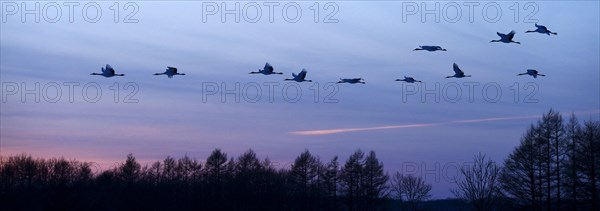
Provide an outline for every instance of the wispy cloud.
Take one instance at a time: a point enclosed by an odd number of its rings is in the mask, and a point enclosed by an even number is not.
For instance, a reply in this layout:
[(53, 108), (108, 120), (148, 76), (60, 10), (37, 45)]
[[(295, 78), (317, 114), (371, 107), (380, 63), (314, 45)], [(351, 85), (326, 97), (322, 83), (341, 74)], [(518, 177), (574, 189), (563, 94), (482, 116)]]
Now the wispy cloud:
[[(328, 135), (340, 133), (377, 130), (394, 129), (413, 128), (424, 127), (428, 127), (452, 124), (477, 123), (485, 122), (502, 121), (516, 120), (525, 119), (531, 119), (540, 118), (542, 115), (528, 115), (526, 116), (519, 116), (497, 117), (476, 119), (458, 120), (446, 122), (432, 123), (410, 124), (395, 125), (381, 126), (372, 127), (354, 128), (340, 128), (334, 129), (316, 130), (294, 131), (289, 132), (289, 134), (298, 135)], [(594, 110), (590, 111), (578, 111), (573, 113), (581, 115), (584, 114), (595, 114), (600, 113), (600, 110)]]
[(393, 129), (407, 128), (426, 127), (439, 125), (439, 123), (428, 123), (424, 124), (406, 124), (402, 125), (380, 126), (376, 127), (354, 128), (342, 128), (338, 129), (318, 130), (298, 131), (294, 131), (290, 132), (290, 134), (299, 135), (327, 135), (332, 134), (349, 132), (364, 131), (376, 130)]

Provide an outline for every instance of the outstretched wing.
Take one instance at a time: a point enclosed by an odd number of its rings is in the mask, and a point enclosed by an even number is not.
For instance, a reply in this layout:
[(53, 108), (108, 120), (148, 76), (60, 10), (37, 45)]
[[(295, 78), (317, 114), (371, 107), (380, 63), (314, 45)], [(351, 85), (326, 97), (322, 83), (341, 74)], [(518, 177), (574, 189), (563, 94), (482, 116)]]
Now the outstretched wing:
[(547, 27), (546, 27), (543, 25), (541, 25), (535, 24), (536, 27), (545, 31), (547, 31)]
[(515, 34), (515, 32), (513, 29), (507, 36), (508, 39), (511, 40), (512, 40)]
[(177, 73), (177, 68), (171, 67), (167, 67), (168, 69), (168, 71), (170, 71), (174, 73)]
[(265, 71), (269, 72), (273, 72), (274, 70), (273, 66), (271, 65), (267, 62), (265, 65), (264, 70)]
[(534, 75), (538, 73), (538, 71), (533, 69), (527, 69), (527, 73), (529, 74), (533, 74)]
[(105, 71), (111, 73), (109, 74), (113, 75), (115, 74), (115, 70), (108, 64), (107, 63), (105, 70)]
[(106, 64), (106, 66), (103, 70), (103, 72), (110, 71), (112, 70), (113, 74), (114, 72), (114, 71), (112, 67), (108, 64)]
[(502, 38), (503, 38), (507, 35), (499, 32), (498, 33), (497, 31), (497, 35)]
[(458, 75), (463, 75), (464, 73), (458, 66), (455, 62), (453, 65), (453, 69), (457, 76)]
[(304, 80), (306, 76), (307, 72), (305, 69), (301, 69), (303, 70), (298, 74), (299, 79)]

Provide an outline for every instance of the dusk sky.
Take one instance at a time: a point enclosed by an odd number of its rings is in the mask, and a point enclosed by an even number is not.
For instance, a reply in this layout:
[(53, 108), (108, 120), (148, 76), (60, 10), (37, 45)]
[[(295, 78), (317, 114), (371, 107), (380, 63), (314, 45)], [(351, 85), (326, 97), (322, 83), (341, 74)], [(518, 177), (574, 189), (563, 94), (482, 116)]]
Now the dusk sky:
[[(600, 120), (600, 5), (599, 1), (497, 2), (483, 10), (487, 2), (478, 2), (469, 21), (469, 8), (463, 3), (439, 2), (439, 23), (433, 13), (420, 17), (424, 5), (433, 10), (436, 2), (357, 1), (318, 2), (319, 14), (315, 23), (315, 1), (300, 1), (296, 4), (302, 9), (297, 22), (285, 21), (297, 17), (293, 7), (288, 7), (287, 14), (281, 11), (287, 2), (255, 2), (239, 1), (241, 14), (239, 23), (231, 13), (221, 20), (222, 5), (232, 10), (237, 2), (204, 2), (182, 1), (141, 1), (125, 6), (125, 2), (119, 2), (118, 24), (114, 22), (115, 13), (113, 1), (96, 1), (102, 12), (94, 24), (83, 19), (95, 17), (94, 6), (82, 13), (87, 1), (74, 7), (73, 23), (69, 22), (68, 7), (58, 2), (62, 12), (55, 24), (56, 6), (44, 1), (40, 1), (40, 22), (36, 23), (34, 14), (21, 15), (21, 10), (35, 8), (34, 2), (1, 2), (0, 70), (1, 91), (0, 118), (0, 156), (24, 153), (37, 157), (61, 157), (95, 162), (100, 169), (109, 169), (131, 152), (143, 163), (184, 155), (203, 160), (217, 147), (235, 157), (251, 148), (262, 158), (268, 157), (279, 167), (288, 167), (305, 148), (327, 162), (336, 154), (343, 163), (355, 149), (374, 150), (390, 174), (401, 170), (420, 173), (432, 184), (434, 198), (451, 197), (449, 179), (456, 175), (456, 167), (471, 160), (476, 153), (484, 153), (500, 164), (519, 142), (527, 127), (552, 108), (562, 113), (566, 119), (573, 112), (581, 120)], [(107, 78), (89, 75), (107, 64), (126, 76)], [(516, 30), (514, 39), (522, 44), (489, 43), (498, 38), (496, 32), (507, 33)], [(283, 81), (304, 68), (308, 71), (307, 79), (314, 81), (301, 83)], [(152, 75), (165, 70), (167, 66), (177, 67), (185, 76), (166, 77)], [(282, 75), (247, 74), (262, 68), (267, 61)], [(536, 29), (534, 23), (545, 25), (558, 36), (523, 32)], [(366, 84), (335, 84), (339, 78), (364, 77)], [(470, 78), (444, 78), (453, 74), (452, 63), (457, 63)], [(433, 52), (412, 50), (421, 45), (439, 45), (449, 50)], [(516, 76), (528, 69), (536, 69), (546, 77)], [(425, 83), (410, 84), (394, 81), (408, 75)], [(276, 4), (271, 23), (267, 3)], [(77, 84), (70, 102), (68, 84)], [(103, 91), (96, 102), (87, 102), (96, 97), (96, 87)], [(216, 15), (207, 11), (207, 5), (217, 6)], [(127, 21), (138, 20), (133, 23), (123, 23), (134, 8), (138, 9)], [(261, 8), (260, 19), (252, 23), (257, 14), (255, 5)], [(405, 11), (416, 5), (416, 14)], [(271, 100), (268, 85), (272, 85), (274, 94)], [(224, 87), (232, 93), (221, 96)], [(502, 10), (496, 19), (495, 7)], [(473, 86), (472, 102), (468, 86)], [(297, 88), (302, 92), (296, 103)]]

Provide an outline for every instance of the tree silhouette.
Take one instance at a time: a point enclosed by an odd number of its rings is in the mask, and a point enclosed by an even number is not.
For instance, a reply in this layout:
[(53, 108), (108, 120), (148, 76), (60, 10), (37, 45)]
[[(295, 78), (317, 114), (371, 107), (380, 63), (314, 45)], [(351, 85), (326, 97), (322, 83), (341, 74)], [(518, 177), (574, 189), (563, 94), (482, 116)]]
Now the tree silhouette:
[(548, 113), (544, 114), (541, 120), (538, 121), (538, 125), (540, 136), (540, 144), (543, 144), (546, 151), (544, 158), (544, 162), (546, 165), (545, 173), (546, 191), (546, 205), (548, 210), (551, 209), (553, 199), (550, 198), (554, 195), (556, 198), (557, 207), (560, 207), (561, 197), (561, 175), (560, 171), (561, 167), (560, 165), (563, 161), (565, 154), (566, 144), (564, 136), (564, 130), (562, 116), (557, 112), (551, 109)]
[(210, 155), (207, 159), (205, 164), (204, 173), (207, 184), (207, 189), (209, 194), (210, 194), (209, 198), (216, 200), (219, 204), (224, 198), (223, 191), (224, 183), (228, 177), (227, 166), (226, 168), (227, 158), (227, 154), (222, 152), (220, 149), (215, 149)]
[(359, 209), (359, 201), (362, 196), (361, 191), (362, 169), (363, 167), (362, 160), (364, 157), (364, 153), (360, 150), (356, 150), (349, 158), (344, 165), (341, 170), (340, 177), (340, 184), (342, 193), (345, 195), (346, 201), (347, 209), (351, 210), (355, 210)]
[(431, 184), (426, 184), (424, 179), (421, 177), (417, 177), (413, 175), (404, 175), (397, 171), (393, 178), (392, 183), (392, 189), (395, 194), (396, 198), (402, 203), (403, 210), (407, 210), (412, 211), (417, 210), (419, 204), (424, 201), (429, 199), (431, 197), (430, 192), (432, 188)]
[(304, 207), (304, 209), (310, 209), (311, 201), (318, 197), (318, 188), (319, 166), (320, 162), (317, 158), (310, 154), (309, 150), (306, 150), (298, 156), (295, 160), (290, 169), (289, 176), (293, 191), (291, 194), (301, 200), (296, 202), (299, 205)]
[(537, 144), (538, 130), (532, 125), (521, 139), (521, 143), (509, 156), (504, 163), (504, 167), (501, 173), (500, 179), (502, 183), (503, 189), (510, 196), (516, 199), (519, 204), (525, 205), (530, 209), (536, 210), (540, 209), (543, 193), (542, 189), (540, 187), (543, 182), (541, 175), (542, 166), (539, 164), (542, 162), (542, 158), (539, 153), (541, 145)]
[(581, 181), (585, 186), (583, 189), (585, 194), (584, 199), (591, 201), (591, 210), (600, 210), (599, 203), (600, 175), (600, 122), (585, 121), (581, 135), (582, 139), (582, 146), (577, 154), (579, 155), (577, 160), (581, 161)]
[(135, 183), (138, 179), (140, 175), (141, 167), (141, 166), (136, 160), (133, 154), (129, 154), (126, 159), (125, 163), (124, 163), (119, 167), (118, 172), (118, 177), (125, 183), (123, 184), (131, 185)]
[(390, 177), (384, 172), (384, 168), (383, 163), (379, 162), (374, 151), (370, 151), (366, 157), (364, 161), (364, 166), (362, 169), (362, 183), (361, 187), (363, 192), (364, 201), (366, 208), (372, 210), (376, 210), (380, 204), (378, 200), (387, 197), (388, 188), (387, 184)]
[(471, 204), (473, 209), (478, 211), (483, 210), (491, 210), (500, 196), (501, 192), (499, 181), (500, 168), (491, 160), (486, 159), (486, 155), (479, 154), (474, 157), (472, 167), (463, 167), (460, 169), (460, 173), (464, 180), (457, 180), (456, 183), (459, 188), (451, 190), (454, 195), (459, 198), (462, 199)]
[[(521, 140), (520, 144), (509, 156), (505, 161), (501, 177), (502, 185), (505, 193), (512, 198), (519, 204), (530, 209), (541, 210), (544, 206), (546, 210), (553, 209), (598, 209), (597, 205), (598, 175), (597, 167), (600, 162), (600, 156), (596, 155), (600, 145), (600, 133), (595, 125), (599, 122), (587, 121), (582, 128), (576, 117), (572, 115), (567, 123), (563, 124), (562, 118), (558, 112), (550, 110), (535, 125), (531, 125)], [(562, 203), (567, 201), (568, 205)]]
[(581, 147), (581, 138), (582, 130), (577, 117), (572, 113), (568, 122), (565, 126), (565, 130), (567, 143), (566, 150), (566, 159), (563, 165), (564, 166), (563, 173), (565, 179), (563, 183), (566, 188), (565, 193), (569, 201), (569, 210), (577, 210), (577, 202), (580, 198), (582, 190), (581, 189), (583, 186), (580, 181), (581, 179), (579, 171), (580, 171), (580, 163), (579, 159), (578, 152)]
[(334, 210), (338, 209), (337, 205), (339, 174), (339, 167), (338, 158), (336, 155), (333, 159), (324, 166), (324, 170), (321, 172), (321, 176), (324, 190), (324, 195), (328, 203), (326, 203), (325, 208), (329, 210)]

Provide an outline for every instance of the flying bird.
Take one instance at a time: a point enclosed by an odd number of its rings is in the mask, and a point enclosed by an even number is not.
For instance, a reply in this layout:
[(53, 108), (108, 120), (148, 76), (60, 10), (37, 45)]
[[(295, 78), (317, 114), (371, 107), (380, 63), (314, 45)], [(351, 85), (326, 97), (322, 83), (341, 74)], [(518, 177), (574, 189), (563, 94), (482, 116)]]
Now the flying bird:
[(403, 81), (408, 83), (421, 82), (423, 81), (415, 80), (414, 78), (410, 77), (404, 76), (404, 79), (397, 79), (394, 81)]
[(305, 79), (307, 72), (305, 69), (301, 69), (303, 70), (297, 75), (294, 73), (292, 73), (293, 78), (289, 79), (284, 79), (287, 81), (289, 80), (299, 82), (304, 82), (304, 81), (308, 82), (312, 82), (312, 80), (305, 80)]
[(424, 50), (429, 51), (431, 52), (440, 50), (441, 51), (446, 51), (448, 50), (441, 48), (443, 47), (437, 46), (419, 46), (419, 48), (416, 48), (412, 51)]
[(496, 42), (511, 43), (515, 43), (520, 44), (520, 42), (513, 41), (512, 39), (514, 38), (515, 32), (513, 29), (510, 33), (506, 34), (504, 34), (497, 32), (497, 35), (501, 37), (500, 38), (499, 40), (493, 40), (489, 42)]
[(460, 69), (456, 63), (453, 64), (453, 69), (455, 73), (455, 75), (445, 77), (448, 78), (456, 77), (455, 78), (471, 77), (471, 75), (465, 75), (463, 71)]
[(115, 70), (108, 64), (106, 64), (106, 67), (101, 67), (102, 73), (91, 73), (91, 75), (100, 75), (106, 77), (120, 76), (124, 76), (124, 74), (115, 74)]
[(259, 69), (258, 72), (251, 72), (248, 74), (261, 74), (265, 75), (278, 74), (282, 74), (282, 72), (274, 72), (274, 69), (272, 65), (271, 65), (267, 62), (262, 70)]
[(365, 84), (364, 79), (360, 78), (355, 78), (347, 79), (349, 78), (344, 79), (340, 78), (340, 81), (336, 82), (339, 83), (347, 83), (354, 84), (358, 83)]
[(538, 28), (535, 30), (531, 30), (524, 32), (527, 33), (536, 32), (549, 35), (551, 34), (556, 35), (558, 34), (555, 32), (553, 32), (547, 29), (548, 28), (542, 25), (535, 24), (535, 26)]
[(539, 74), (539, 72), (537, 70), (533, 69), (527, 69), (527, 72), (525, 73), (518, 74), (518, 76), (525, 75), (530, 75), (534, 77), (535, 78), (537, 78), (537, 76), (546, 76), (543, 74)]
[(171, 67), (167, 67), (166, 71), (162, 73), (156, 73), (153, 75), (166, 75), (169, 77), (167, 78), (171, 78), (175, 75), (185, 75), (185, 73), (179, 73), (177, 72), (177, 68)]

